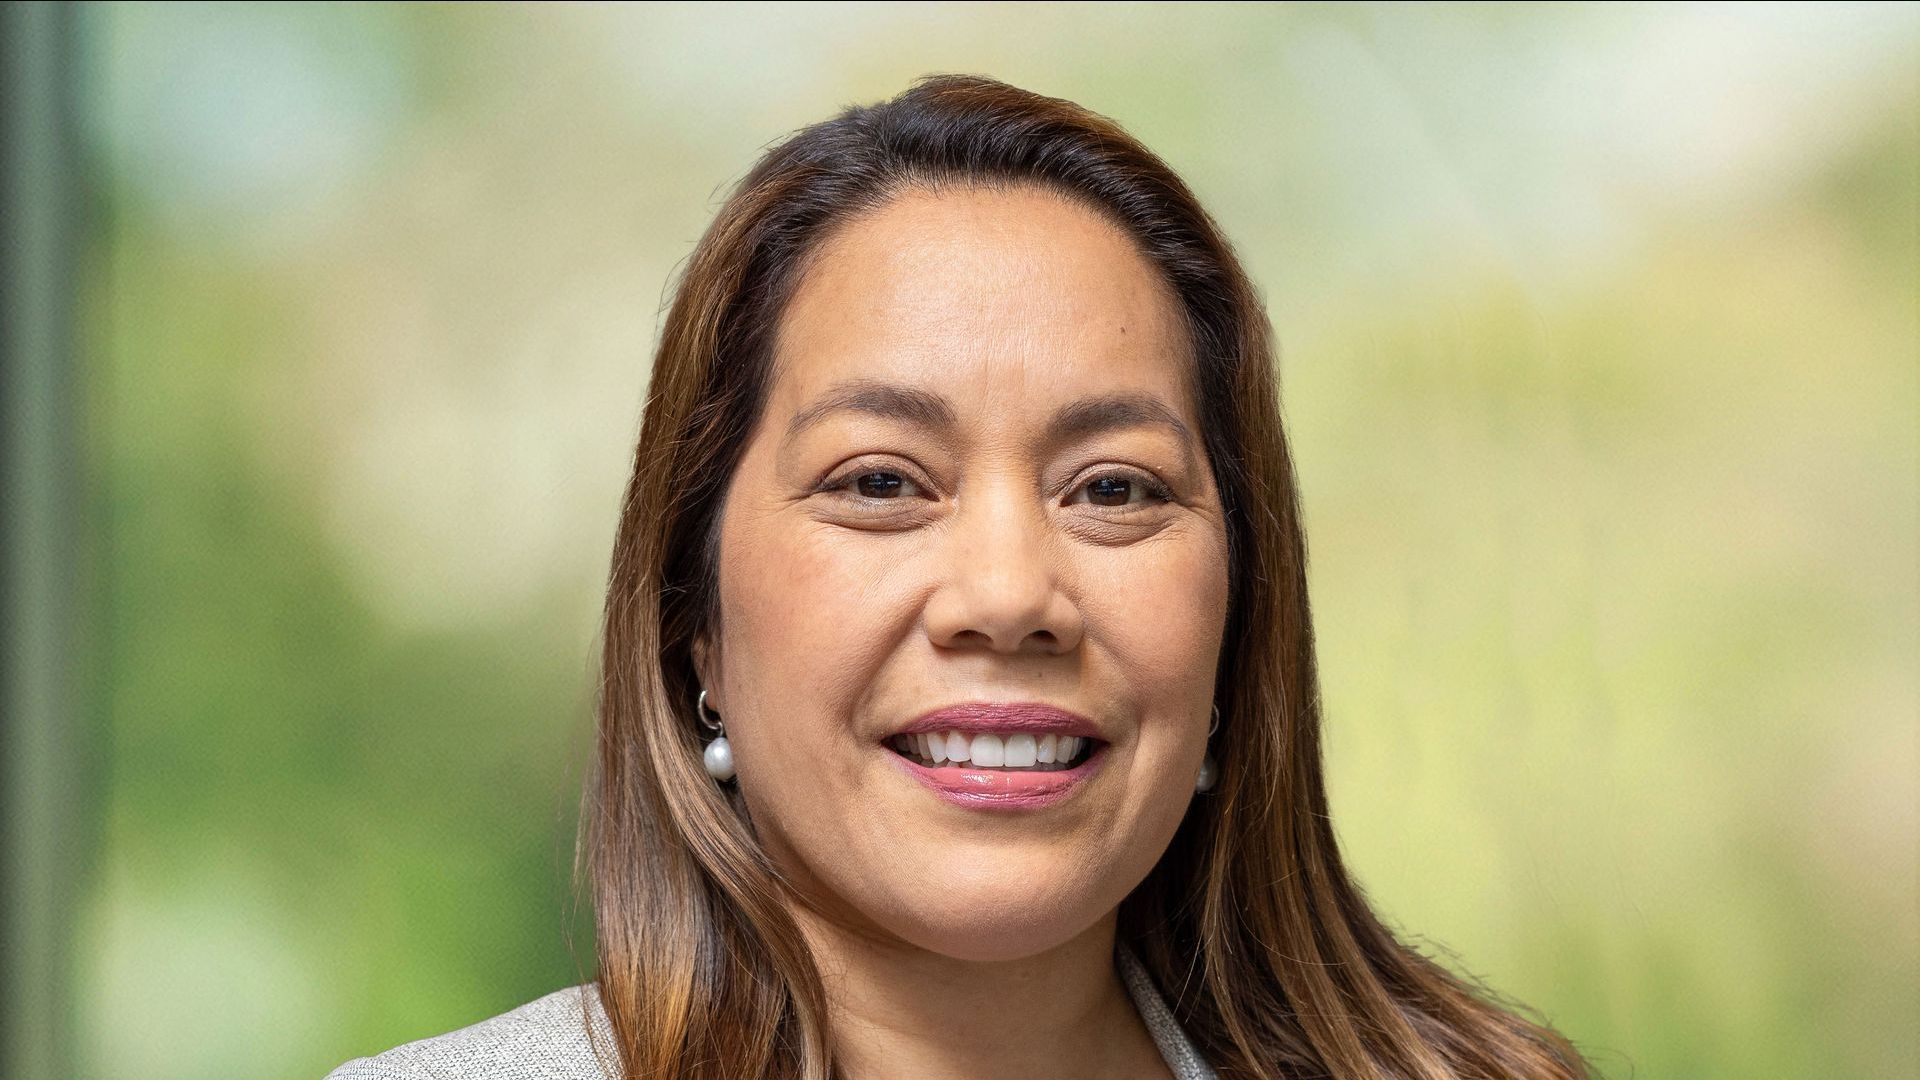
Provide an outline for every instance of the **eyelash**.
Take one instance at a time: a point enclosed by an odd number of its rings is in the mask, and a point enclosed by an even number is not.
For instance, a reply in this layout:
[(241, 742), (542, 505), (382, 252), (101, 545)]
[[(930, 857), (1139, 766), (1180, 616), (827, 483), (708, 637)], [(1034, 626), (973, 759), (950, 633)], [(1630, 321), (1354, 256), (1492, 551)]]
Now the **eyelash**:
[[(1119, 469), (1098, 473), (1073, 489), (1076, 494), (1103, 479), (1122, 479), (1138, 486), (1155, 502), (1166, 503), (1174, 500), (1169, 487), (1148, 473), (1127, 469)], [(858, 466), (823, 484), (818, 488), (819, 492), (843, 491), (862, 502), (875, 503), (895, 501), (891, 499), (862, 496), (848, 489), (853, 483), (866, 476), (877, 475), (897, 476), (919, 487), (925, 486), (911, 476), (897, 470), (880, 467)], [(1108, 509), (1127, 509), (1134, 504), (1122, 504)]]

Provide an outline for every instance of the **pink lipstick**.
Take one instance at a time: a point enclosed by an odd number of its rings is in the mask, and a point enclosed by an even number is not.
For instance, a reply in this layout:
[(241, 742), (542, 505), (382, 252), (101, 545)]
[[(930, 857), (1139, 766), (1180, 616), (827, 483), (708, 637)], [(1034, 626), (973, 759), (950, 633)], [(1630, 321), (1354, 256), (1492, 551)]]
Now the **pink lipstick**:
[(898, 767), (946, 802), (972, 809), (999, 810), (1036, 810), (1057, 804), (1085, 785), (1104, 765), (1106, 745), (1094, 723), (1072, 712), (1037, 703), (966, 703), (926, 713), (885, 740)]
[(999, 703), (971, 702), (944, 707), (924, 714), (894, 734), (912, 734), (954, 730), (966, 731), (1048, 733), (1099, 739), (1101, 733), (1090, 720), (1069, 711), (1040, 703), (1024, 702)]

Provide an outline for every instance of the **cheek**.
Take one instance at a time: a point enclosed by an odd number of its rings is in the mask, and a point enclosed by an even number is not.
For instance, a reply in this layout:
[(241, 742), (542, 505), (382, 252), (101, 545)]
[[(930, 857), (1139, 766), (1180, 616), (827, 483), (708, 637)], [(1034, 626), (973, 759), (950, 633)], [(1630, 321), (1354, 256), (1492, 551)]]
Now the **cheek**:
[(1101, 554), (1083, 566), (1088, 580), (1099, 583), (1080, 590), (1089, 630), (1111, 654), (1131, 691), (1152, 698), (1158, 708), (1195, 705), (1204, 711), (1211, 696), (1228, 603), (1226, 558), (1223, 545), (1202, 535), (1186, 535)]
[(721, 573), (721, 593), (725, 619), (729, 678), (737, 683), (757, 683), (769, 668), (811, 670), (814, 651), (831, 648), (832, 637), (824, 632), (830, 627), (835, 589), (831, 564), (824, 564), (810, 548), (773, 528), (738, 532), (739, 542), (727, 547)]
[(898, 561), (874, 557), (872, 538), (830, 530), (812, 521), (771, 521), (732, 534), (737, 542), (724, 548), (721, 576), (729, 739), (734, 745), (737, 777), (763, 845), (797, 877), (838, 883), (827, 891), (842, 892), (869, 877), (872, 865), (887, 865), (887, 849), (873, 845), (871, 837), (892, 835), (872, 761), (882, 749), (866, 743), (855, 724), (900, 638), (900, 626), (911, 625), (910, 592), (898, 577)]
[(890, 562), (812, 522), (772, 520), (734, 532), (734, 543), (724, 546), (721, 576), (725, 673), (730, 708), (741, 717), (737, 757), (752, 758), (763, 748), (775, 758), (809, 750), (841, 749), (852, 736), (853, 717), (897, 638), (905, 603), (884, 569)]
[(1083, 564), (1104, 585), (1097, 591), (1082, 589), (1089, 636), (1097, 640), (1099, 653), (1088, 690), (1108, 694), (1140, 724), (1125, 759), (1133, 834), (1144, 847), (1163, 846), (1187, 810), (1207, 744), (1207, 734), (1229, 599), (1225, 545), (1208, 533), (1197, 530), (1124, 549), (1101, 552), (1101, 559)]

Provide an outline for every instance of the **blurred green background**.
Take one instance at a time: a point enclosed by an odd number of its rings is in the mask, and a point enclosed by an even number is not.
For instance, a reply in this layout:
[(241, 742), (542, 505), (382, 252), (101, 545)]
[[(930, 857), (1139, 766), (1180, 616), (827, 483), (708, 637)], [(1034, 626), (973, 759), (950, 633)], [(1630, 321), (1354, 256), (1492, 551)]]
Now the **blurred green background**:
[(1916, 6), (873, 5), (616, 7), (104, 4), (80, 12), (73, 70), (87, 204), (75, 271), (83, 531), (76, 728), (95, 767), (71, 954), (73, 1067), (84, 1077), (315, 1077), (342, 1060), (462, 1026), (587, 977), (591, 922), (569, 896), (572, 831), (589, 749), (597, 611), (652, 344), (673, 275), (727, 190), (766, 144), (845, 105), (890, 96), (927, 71), (980, 71), (1114, 116), (1185, 175), (1237, 245), (1266, 296), (1281, 344), (1283, 406), (1301, 467), (1336, 823), (1358, 878), (1395, 927), (1547, 1016), (1613, 1077), (1912, 1076), (1919, 1051), (1920, 264), (1916, 258), (1920, 27)]

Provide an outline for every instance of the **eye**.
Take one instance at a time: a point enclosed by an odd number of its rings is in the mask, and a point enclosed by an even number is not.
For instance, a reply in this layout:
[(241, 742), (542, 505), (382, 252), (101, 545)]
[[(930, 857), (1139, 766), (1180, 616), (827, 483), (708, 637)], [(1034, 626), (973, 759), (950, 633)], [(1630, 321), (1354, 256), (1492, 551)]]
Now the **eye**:
[(883, 471), (876, 471), (859, 474), (851, 478), (851, 487), (859, 494), (865, 497), (886, 499), (896, 497), (905, 489), (915, 489), (913, 482), (897, 473)]
[(1100, 475), (1076, 489), (1076, 493), (1087, 492), (1087, 501), (1093, 505), (1116, 508), (1155, 502), (1171, 501), (1171, 493), (1165, 485), (1144, 473), (1126, 472), (1113, 472)]
[(899, 471), (869, 467), (855, 469), (822, 485), (820, 491), (840, 491), (866, 500), (889, 501), (920, 493), (921, 489), (917, 483)]

